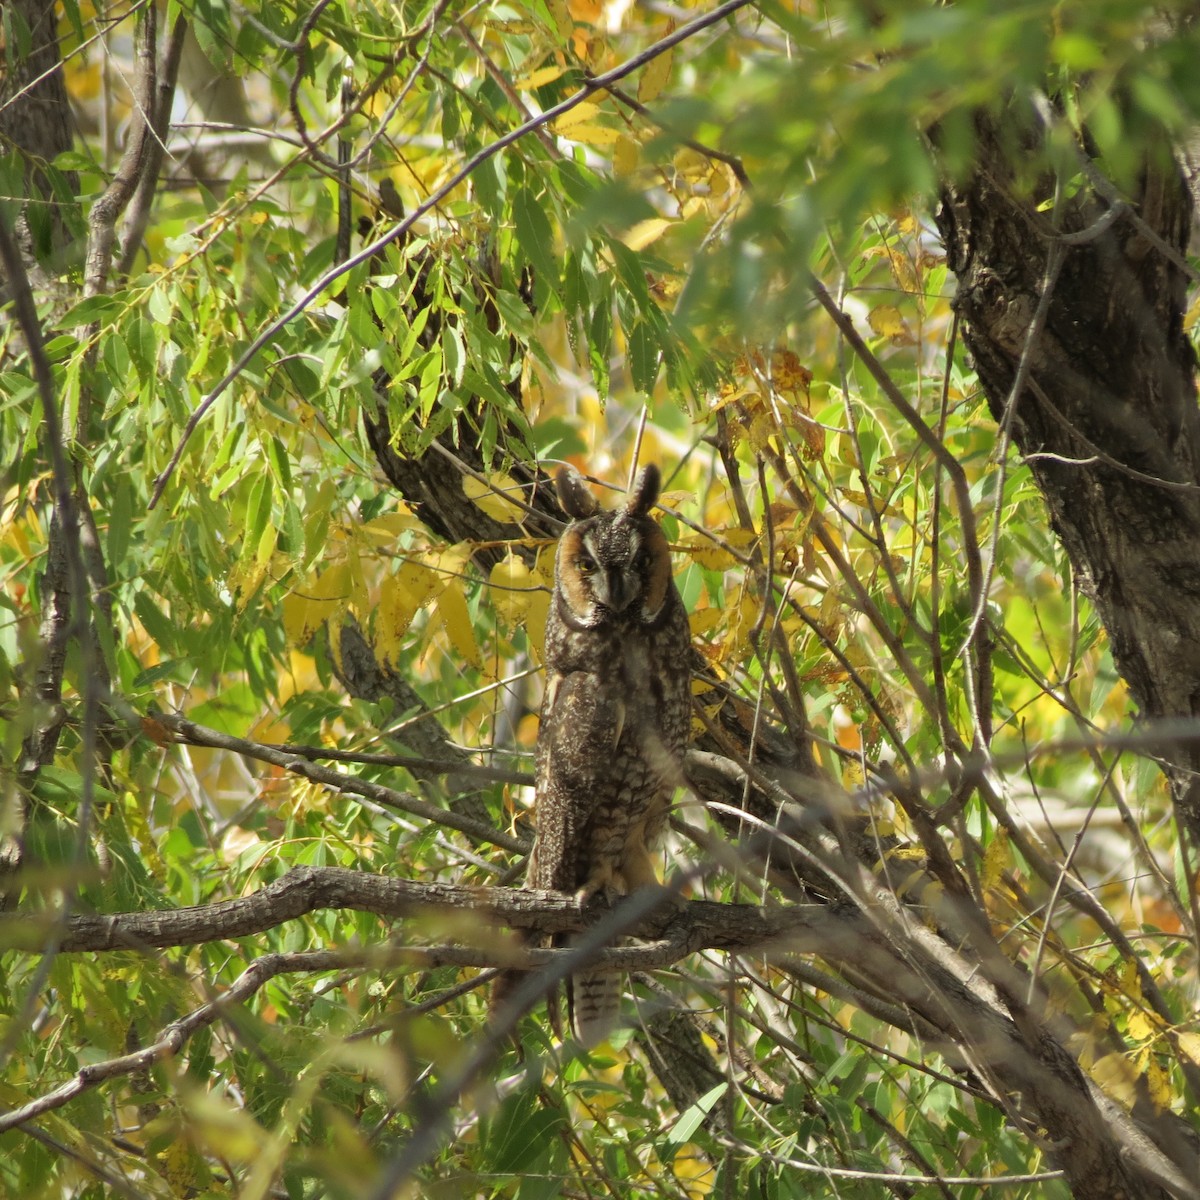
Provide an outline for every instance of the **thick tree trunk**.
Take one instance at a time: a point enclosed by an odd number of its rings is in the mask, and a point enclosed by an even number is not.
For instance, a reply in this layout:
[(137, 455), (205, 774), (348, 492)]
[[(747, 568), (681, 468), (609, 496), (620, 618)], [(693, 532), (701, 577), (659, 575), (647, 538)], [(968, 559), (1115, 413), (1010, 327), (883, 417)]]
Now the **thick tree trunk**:
[[(1126, 206), (1100, 178), (1059, 205), (1057, 230), (1048, 211), (1038, 211), (1052, 189), (1021, 189), (1018, 158), (1040, 150), (1040, 130), (1020, 147), (988, 119), (980, 118), (977, 163), (965, 181), (945, 186), (938, 221), (958, 284), (956, 307), (965, 322), (964, 335), (993, 414), (1010, 432), (1045, 497), (1053, 525), (1108, 632), (1115, 661), (1144, 720), (1173, 722), (1175, 739), (1154, 747), (1164, 758), (1180, 824), (1200, 842), (1200, 740), (1180, 735), (1179, 723), (1200, 716), (1200, 414), (1196, 401), (1193, 351), (1184, 330), (1186, 276), (1183, 257), (1190, 225), (1191, 199), (1182, 174), (1168, 152), (1148, 153), (1136, 193)], [(1020, 374), (1020, 393), (1010, 399)]]

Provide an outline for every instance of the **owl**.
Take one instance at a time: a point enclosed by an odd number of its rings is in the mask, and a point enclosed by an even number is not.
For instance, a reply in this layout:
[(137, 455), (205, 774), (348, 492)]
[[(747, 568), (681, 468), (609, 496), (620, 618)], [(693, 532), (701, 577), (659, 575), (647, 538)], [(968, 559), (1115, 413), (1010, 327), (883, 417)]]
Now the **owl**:
[[(686, 611), (674, 583), (667, 539), (650, 512), (659, 494), (660, 474), (654, 465), (641, 470), (621, 507), (604, 512), (580, 475), (570, 467), (561, 468), (555, 480), (561, 504), (572, 519), (557, 547), (554, 589), (547, 622), (544, 661), (547, 675), (536, 754), (536, 841), (529, 862), (526, 887), (570, 892), (582, 900), (601, 892), (611, 900), (657, 881), (650, 852), (666, 823), (671, 796), (683, 779), (682, 762), (690, 727), (690, 634)], [(568, 979), (569, 1010), (576, 1037), (586, 1046), (601, 1041), (616, 1019), (621, 989), (620, 973), (586, 971)]]

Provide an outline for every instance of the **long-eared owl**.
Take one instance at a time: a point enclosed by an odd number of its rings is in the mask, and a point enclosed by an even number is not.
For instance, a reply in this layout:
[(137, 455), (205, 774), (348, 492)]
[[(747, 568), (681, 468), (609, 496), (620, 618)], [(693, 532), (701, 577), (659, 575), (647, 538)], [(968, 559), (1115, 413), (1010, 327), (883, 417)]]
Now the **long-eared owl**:
[[(622, 506), (605, 512), (574, 468), (561, 467), (555, 481), (562, 506), (572, 519), (558, 545), (544, 656), (547, 677), (537, 747), (535, 839), (525, 886), (569, 892), (583, 899), (604, 891), (611, 898), (657, 882), (650, 850), (666, 823), (671, 796), (683, 777), (682, 761), (690, 726), (690, 636), (687, 616), (672, 577), (670, 550), (662, 529), (649, 514), (659, 494), (660, 474), (654, 465), (641, 470)], [(587, 1046), (602, 1039), (616, 1019), (622, 985), (619, 972), (584, 972), (567, 981), (571, 1018), (577, 1038)]]

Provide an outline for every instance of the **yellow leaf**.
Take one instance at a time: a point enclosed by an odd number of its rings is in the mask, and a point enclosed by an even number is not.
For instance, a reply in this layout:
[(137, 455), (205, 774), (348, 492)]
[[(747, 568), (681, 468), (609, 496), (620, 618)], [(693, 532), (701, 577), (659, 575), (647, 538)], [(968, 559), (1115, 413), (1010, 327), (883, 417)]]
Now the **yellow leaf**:
[(394, 663), (397, 659), (404, 635), (409, 628), (416, 613), (440, 584), (440, 580), (434, 572), (419, 562), (411, 561), (403, 564), (397, 574), (385, 580), (381, 586), (378, 613), (375, 630), (378, 650), (385, 661)]
[(491, 597), (493, 607), (503, 622), (511, 626), (519, 624), (528, 612), (534, 593), (531, 572), (522, 559), (512, 552), (495, 565), (490, 572), (489, 581), (492, 588)]
[(625, 133), (620, 133), (614, 143), (613, 158), (613, 170), (616, 177), (623, 178), (630, 176), (636, 171), (640, 160), (640, 144), (636, 139)]
[(1177, 1039), (1180, 1051), (1196, 1066), (1200, 1066), (1200, 1033), (1185, 1032), (1177, 1034)]
[(344, 562), (333, 565), (314, 581), (297, 587), (285, 597), (283, 604), (283, 616), (285, 632), (290, 643), (295, 646), (303, 646), (310, 640), (320, 626), (347, 603), (349, 591), (349, 568)]
[(354, 554), (348, 560), (350, 588), (350, 604), (354, 611), (360, 615), (364, 616), (370, 612), (372, 607), (370, 593), (364, 571), (362, 558), (358, 554)]
[(1114, 1052), (1105, 1055), (1096, 1061), (1089, 1072), (1095, 1081), (1109, 1097), (1126, 1106), (1132, 1106), (1136, 1098), (1137, 1073), (1123, 1053)]
[(600, 112), (600, 105), (589, 102), (582, 102), (571, 109), (554, 121), (552, 128), (555, 132), (563, 132), (574, 126), (594, 119)]
[(264, 566), (274, 553), (277, 543), (278, 529), (269, 522), (263, 530), (256, 548), (255, 560), (257, 565)]
[(1184, 319), (1184, 332), (1190, 332), (1196, 325), (1198, 320), (1200, 320), (1200, 294), (1198, 294), (1189, 307)]
[(695, 611), (689, 614), (689, 626), (692, 634), (701, 634), (709, 632), (720, 625), (724, 616), (723, 610), (719, 608), (708, 608)]
[(633, 251), (640, 251), (658, 239), (675, 222), (661, 218), (651, 218), (637, 223), (624, 233), (621, 237), (622, 242)]
[(771, 451), (770, 439), (775, 432), (775, 426), (773, 422), (767, 415), (761, 413), (752, 417), (746, 431), (752, 446), (759, 451)]
[(574, 30), (574, 23), (567, 0), (548, 0), (548, 8), (554, 20), (559, 37), (565, 39), (570, 37)]
[(922, 884), (919, 889), (919, 901), (931, 911), (931, 917), (941, 907), (945, 894), (944, 885), (939, 881), (931, 880)]
[(1004, 869), (1009, 860), (1007, 831), (1001, 829), (997, 829), (985, 851), (981, 878), (981, 882), (985, 890), (994, 889), (999, 884)]
[(534, 71), (522, 79), (517, 81), (515, 85), (517, 90), (533, 90), (552, 82), (564, 73), (565, 67), (561, 65), (551, 65)]
[(770, 371), (771, 379), (776, 388), (803, 392), (807, 397), (813, 376), (811, 370), (804, 366), (797, 355), (792, 350), (778, 349), (772, 353)]
[(696, 495), (693, 491), (681, 490), (673, 490), (668, 492), (661, 493), (656, 503), (658, 507), (674, 511), (684, 504), (690, 504), (696, 499)]
[(1127, 1033), (1130, 1038), (1138, 1042), (1144, 1041), (1152, 1036), (1154, 1032), (1154, 1028), (1146, 1014), (1140, 1010), (1135, 1010), (1129, 1017), (1127, 1024)]
[(1138, 964), (1132, 960), (1125, 960), (1122, 966), (1121, 979), (1122, 989), (1129, 998), (1135, 1001), (1140, 1001), (1142, 997), (1140, 977), (1138, 970)]
[(734, 402), (746, 399), (757, 399), (759, 395), (759, 388), (752, 386), (739, 386), (731, 384), (723, 384), (720, 389), (718, 395), (711, 400), (709, 406), (709, 412), (715, 412)]
[(320, 625), (320, 617), (313, 611), (316, 607), (305, 597), (293, 592), (285, 596), (283, 602), (283, 626), (288, 643), (292, 645), (305, 645)]
[(711, 168), (711, 161), (705, 154), (686, 146), (675, 154), (674, 159), (675, 170), (690, 180), (697, 181), (706, 177)]
[(643, 70), (638, 87), (638, 100), (644, 104), (649, 103), (659, 96), (669, 80), (672, 68), (674, 53), (672, 49), (654, 58)]
[(880, 305), (871, 311), (868, 320), (873, 331), (878, 335), (887, 337), (899, 344), (911, 344), (914, 340), (899, 310), (893, 305)]
[(716, 545), (707, 537), (697, 534), (689, 537), (686, 541), (681, 543), (678, 548), (703, 567), (709, 570), (727, 570), (735, 566), (737, 561), (734, 555), (726, 548)]
[(463, 575), (467, 564), (471, 558), (472, 548), (468, 543), (461, 542), (427, 555), (425, 560), (429, 566), (437, 571), (441, 579), (441, 587), (452, 579)]
[(469, 610), (461, 582), (453, 579), (442, 592), (437, 601), (437, 612), (451, 644), (463, 661), (478, 669), (481, 661)]
[(1148, 1064), (1146, 1072), (1147, 1087), (1153, 1104), (1158, 1112), (1165, 1110), (1170, 1104), (1172, 1099), (1169, 1077), (1157, 1061), (1152, 1058)]
[(354, 532), (365, 539), (369, 544), (381, 547), (390, 546), (405, 532), (417, 526), (419, 522), (412, 512), (407, 509), (384, 514), (356, 527)]
[(339, 672), (343, 670), (343, 661), (341, 647), (342, 624), (338, 622), (332, 622), (329, 627), (330, 650), (334, 662)]
[(480, 509), (494, 519), (506, 523), (519, 523), (525, 518), (524, 510), (506, 496), (520, 497), (522, 490), (520, 485), (508, 475), (498, 473), (485, 482), (472, 476), (464, 476), (462, 482), (464, 493)]
[(333, 564), (321, 576), (303, 591), (312, 600), (334, 601), (345, 602), (349, 597), (349, 568), (345, 562)]
[(559, 131), (562, 135), (573, 141), (595, 146), (607, 146), (614, 145), (621, 135), (619, 129), (590, 122), (583, 122)]

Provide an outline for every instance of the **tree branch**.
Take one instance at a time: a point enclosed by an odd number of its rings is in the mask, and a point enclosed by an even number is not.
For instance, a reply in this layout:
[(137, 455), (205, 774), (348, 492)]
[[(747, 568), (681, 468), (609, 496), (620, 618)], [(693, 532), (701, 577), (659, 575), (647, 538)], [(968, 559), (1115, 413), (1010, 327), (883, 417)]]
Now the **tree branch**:
[[(340, 868), (296, 867), (252, 895), (208, 905), (115, 914), (74, 914), (65, 921), (58, 949), (62, 953), (98, 952), (122, 949), (146, 950), (195, 945), (220, 939), (253, 936), (320, 909), (340, 909), (372, 913), (385, 918), (415, 918), (436, 911), (452, 911), (483, 919), (478, 924), (482, 944), (459, 965), (493, 966), (513, 965), (515, 950), (497, 949), (491, 932), (498, 924), (550, 933), (581, 930), (609, 909), (599, 900), (581, 906), (574, 898), (555, 893), (496, 887), (472, 887), (416, 882)], [(838, 927), (821, 905), (762, 908), (693, 900), (648, 916), (629, 931), (638, 937), (658, 939), (669, 933), (680, 948), (671, 961), (702, 948), (750, 950), (786, 938), (791, 953), (822, 949)], [(43, 945), (47, 917), (0, 915), (0, 948), (36, 951)], [(624, 967), (628, 947), (614, 952), (613, 965)], [(537, 964), (547, 952), (529, 951), (528, 963)], [(650, 969), (644, 958), (633, 957), (638, 969)]]
[(136, 71), (131, 124), (125, 149), (113, 179), (93, 205), (88, 218), (89, 233), (85, 264), (84, 297), (100, 294), (106, 286), (112, 262), (116, 222), (131, 200), (147, 161), (156, 101), (157, 64), (156, 60), (157, 22), (155, 3), (148, 3), (141, 9), (135, 40)]
[[(137, 1070), (177, 1051), (191, 1033), (283, 971), (394, 965), (525, 966), (532, 972), (502, 1017), (445, 1092), (448, 1099), (468, 1084), (524, 1009), (585, 958), (613, 969), (656, 969), (703, 949), (760, 953), (767, 960), (814, 953), (883, 989), (945, 1037), (944, 1050), (986, 1082), (998, 1100), (1015, 1095), (1063, 1145), (1054, 1150), (1074, 1175), (1081, 1159), (1112, 1180), (1138, 1184), (1129, 1194), (1146, 1196), (1145, 1183), (1173, 1197), (1196, 1197), (1200, 1192), (1134, 1122), (1089, 1081), (1047, 1026), (1011, 1016), (1000, 996), (934, 934), (897, 909), (864, 913), (817, 904), (774, 907), (674, 901), (668, 892), (639, 891), (611, 909), (555, 893), (417, 883), (336, 868), (300, 867), (249, 897), (173, 911), (67, 916), (56, 950), (67, 953), (124, 949), (148, 950), (251, 935), (320, 909), (343, 908), (391, 918), (414, 918), (432, 912), (467, 914), (480, 934), (480, 946), (372, 948), (305, 955), (269, 955), (252, 966), (224, 996), (169, 1026), (151, 1047), (83, 1070), (64, 1086), (0, 1120), (0, 1128), (56, 1107), (108, 1077)], [(528, 950), (499, 946), (490, 931), (499, 925), (551, 932), (588, 931), (571, 950)], [(45, 936), (45, 922), (10, 915), (0, 917), (0, 946), (36, 951)], [(437, 1143), (441, 1117), (435, 1116), (389, 1171), (416, 1165)], [(628, 933), (648, 940), (647, 944), (606, 948), (613, 938)]]
[(124, 246), (118, 269), (123, 276), (131, 271), (148, 225), (158, 181), (165, 155), (171, 113), (184, 46), (189, 26), (186, 17), (178, 15), (172, 27), (162, 69), (159, 75), (151, 118), (150, 136), (146, 145), (144, 166), (140, 172), (125, 233)]

